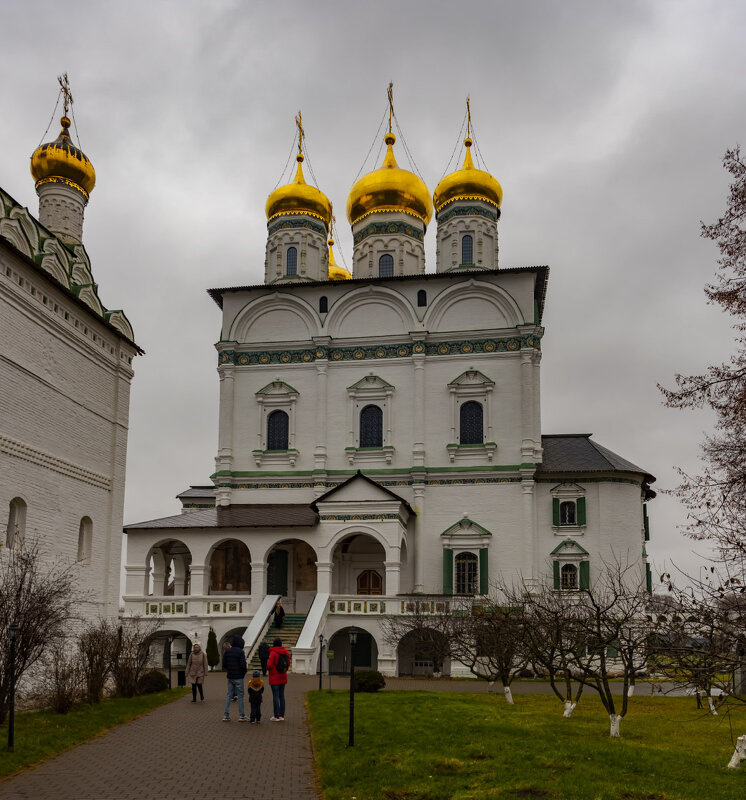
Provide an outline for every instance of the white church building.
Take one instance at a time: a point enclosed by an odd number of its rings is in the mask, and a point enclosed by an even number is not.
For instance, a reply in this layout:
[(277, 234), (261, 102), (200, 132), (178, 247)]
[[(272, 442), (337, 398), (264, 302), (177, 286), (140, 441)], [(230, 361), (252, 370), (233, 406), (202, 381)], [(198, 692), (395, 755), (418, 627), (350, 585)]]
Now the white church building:
[[(415, 647), (384, 641), (381, 618), (422, 609), (435, 613), (447, 609), (454, 596), (479, 596), (500, 575), (550, 582), (558, 592), (585, 587), (603, 562), (617, 556), (639, 561), (644, 577), (650, 475), (585, 434), (543, 435), (540, 410), (542, 320), (549, 268), (498, 265), (498, 229), (503, 193), (497, 179), (474, 165), (468, 135), (463, 166), (440, 181), (432, 195), (421, 178), (397, 165), (394, 133), (386, 133), (383, 164), (354, 183), (346, 204), (354, 242), (352, 274), (333, 261), (330, 199), (303, 178), (303, 131), (300, 127), (296, 180), (275, 190), (266, 201), (267, 235), (264, 284), (212, 289), (208, 292), (223, 314), (216, 369), (220, 383), (219, 438), (212, 486), (195, 486), (181, 494), (182, 513), (127, 526), (125, 613), (164, 616), (166, 631), (205, 642), (211, 626), (220, 640), (239, 632), (251, 651), (265, 633), (277, 597), (296, 624), (291, 643), (294, 671), (313, 672), (318, 668), (320, 634), (331, 644), (333, 672), (347, 668), (349, 627), (360, 630), (355, 663), (391, 674), (412, 674), (422, 667)], [(437, 251), (435, 271), (426, 272), (424, 240), (434, 214)]]
[(31, 156), (31, 170), (39, 200), (39, 218), (0, 188), (0, 384), (3, 396), (0, 405), (0, 527), (0, 560), (24, 541), (35, 540), (49, 563), (73, 564), (85, 599), (75, 608), (83, 617), (115, 619), (119, 613), (121, 548), (130, 389), (133, 357), (142, 352), (135, 342), (132, 328), (123, 311), (104, 308), (82, 238), (84, 210), (95, 184), (95, 171), (87, 156), (70, 140), (69, 94), (65, 93), (65, 110), (58, 139), (40, 145)]

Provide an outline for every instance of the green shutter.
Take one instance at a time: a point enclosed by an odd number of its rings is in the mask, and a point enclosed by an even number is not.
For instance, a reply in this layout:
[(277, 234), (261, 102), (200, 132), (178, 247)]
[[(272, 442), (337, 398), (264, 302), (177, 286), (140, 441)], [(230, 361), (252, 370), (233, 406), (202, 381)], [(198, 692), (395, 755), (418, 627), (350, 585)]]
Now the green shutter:
[(647, 511), (647, 506), (643, 504), (643, 514), (644, 536), (644, 540), (649, 542), (650, 538), (649, 525), (649, 521)]
[(453, 594), (453, 550), (448, 548), (443, 548), (443, 594), (449, 595)]
[(581, 561), (580, 564), (580, 589), (588, 590), (590, 588), (589, 561)]
[(479, 552), (479, 564), (480, 586), (480, 594), (484, 595), (488, 594), (489, 590), (488, 558), (488, 548), (481, 548)]
[(560, 565), (559, 561), (554, 560), (553, 563), (553, 572), (554, 590), (560, 590)]
[(581, 497), (576, 500), (577, 520), (577, 524), (580, 526), (586, 526), (586, 502), (585, 497)]
[(652, 594), (652, 577), (651, 568), (650, 564), (646, 564), (646, 586), (648, 594)]
[(559, 526), (560, 522), (560, 502), (559, 498), (553, 498), (552, 502), (553, 506), (553, 526)]

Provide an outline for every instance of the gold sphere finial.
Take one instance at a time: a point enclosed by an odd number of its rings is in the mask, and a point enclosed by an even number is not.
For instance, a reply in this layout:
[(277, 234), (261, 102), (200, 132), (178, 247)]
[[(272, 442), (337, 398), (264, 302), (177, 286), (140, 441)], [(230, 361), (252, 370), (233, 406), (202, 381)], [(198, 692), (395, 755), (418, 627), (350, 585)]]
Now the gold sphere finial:
[(386, 145), (392, 146), (396, 141), (396, 137), (392, 132), (388, 132), (385, 136), (384, 141)]

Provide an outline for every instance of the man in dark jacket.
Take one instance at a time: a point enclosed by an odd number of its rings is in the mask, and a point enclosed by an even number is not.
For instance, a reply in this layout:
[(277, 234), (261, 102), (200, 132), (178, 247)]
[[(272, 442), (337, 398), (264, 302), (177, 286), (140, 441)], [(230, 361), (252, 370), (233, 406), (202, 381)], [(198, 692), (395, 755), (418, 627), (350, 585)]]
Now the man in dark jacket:
[(247, 665), (244, 650), (244, 640), (239, 636), (234, 636), (232, 640), (232, 646), (224, 652), (222, 659), (222, 667), (227, 676), (228, 686), (223, 721), (230, 721), (230, 704), (235, 693), (238, 698), (239, 712), (239, 721), (244, 722), (249, 721), (244, 712), (244, 689), (243, 680), (247, 670)]
[(267, 676), (267, 664), (270, 652), (270, 648), (266, 641), (263, 640), (260, 644), (258, 648), (258, 654), (260, 661), (263, 676)]

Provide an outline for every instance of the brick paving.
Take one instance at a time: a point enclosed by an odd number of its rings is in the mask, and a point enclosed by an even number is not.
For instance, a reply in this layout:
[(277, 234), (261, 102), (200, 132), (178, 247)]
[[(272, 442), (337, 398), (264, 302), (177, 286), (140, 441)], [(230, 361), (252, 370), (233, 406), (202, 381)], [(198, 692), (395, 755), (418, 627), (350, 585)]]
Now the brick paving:
[(272, 712), (271, 692), (266, 682), (261, 724), (238, 723), (237, 703), (232, 703), (230, 724), (221, 721), (225, 699), (226, 679), (222, 673), (208, 675), (205, 687), (206, 701), (193, 704), (190, 697), (170, 703), (43, 763), (37, 767), (0, 783), (0, 799), (11, 800), (52, 797), (58, 800), (252, 800), (317, 800), (313, 779), (312, 753), (304, 705), (305, 691), (315, 685), (312, 677), (291, 675), (286, 693), (286, 722), (269, 722)]
[[(245, 800), (317, 800), (313, 779), (313, 761), (309, 730), (305, 715), (304, 698), (307, 690), (318, 688), (318, 677), (290, 675), (286, 695), (287, 710), (285, 723), (269, 722), (272, 712), (271, 690), (266, 684), (261, 725), (238, 723), (237, 703), (231, 704), (231, 723), (221, 722), (227, 685), (223, 673), (209, 674), (205, 688), (206, 700), (192, 705), (190, 697), (175, 701), (50, 760), (18, 776), (0, 782), (0, 800), (24, 800), (48, 796), (60, 800)], [(387, 678), (387, 689), (471, 692), (487, 692), (491, 690), (484, 681), (414, 678)], [(548, 683), (520, 681), (513, 684), (513, 693), (550, 693)], [(331, 687), (340, 691), (350, 686), (348, 677), (334, 675)], [(651, 694), (650, 684), (638, 683), (638, 695)], [(324, 676), (324, 690), (330, 686), (328, 676)]]

